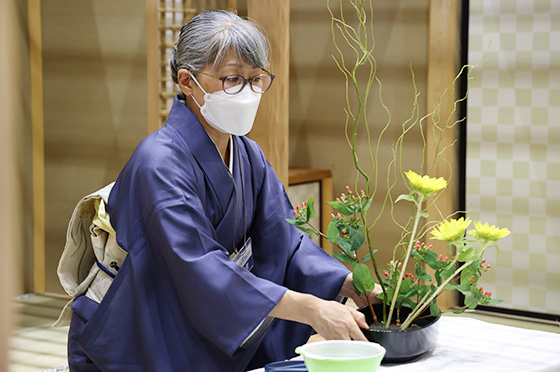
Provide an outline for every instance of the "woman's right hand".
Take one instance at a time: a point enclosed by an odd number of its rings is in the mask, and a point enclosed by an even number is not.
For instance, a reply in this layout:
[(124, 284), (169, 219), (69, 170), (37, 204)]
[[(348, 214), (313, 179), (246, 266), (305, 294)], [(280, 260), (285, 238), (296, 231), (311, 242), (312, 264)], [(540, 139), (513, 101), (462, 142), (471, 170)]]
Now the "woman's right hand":
[(269, 315), (275, 317), (307, 324), (314, 328), (319, 335), (328, 340), (352, 340), (367, 341), (359, 327), (368, 328), (364, 315), (335, 301), (327, 301), (308, 294), (304, 294), (288, 290), (276, 306)]
[(326, 301), (318, 299), (315, 311), (311, 313), (309, 324), (315, 329), (319, 335), (328, 340), (349, 340), (368, 341), (359, 328), (368, 328), (364, 315), (359, 312), (334, 301)]

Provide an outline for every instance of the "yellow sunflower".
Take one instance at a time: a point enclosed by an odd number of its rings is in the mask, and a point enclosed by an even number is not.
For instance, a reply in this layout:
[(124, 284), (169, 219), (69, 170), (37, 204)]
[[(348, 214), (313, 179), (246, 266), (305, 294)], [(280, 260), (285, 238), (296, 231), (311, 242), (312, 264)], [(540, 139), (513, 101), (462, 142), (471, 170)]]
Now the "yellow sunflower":
[(421, 176), (414, 172), (410, 170), (405, 173), (413, 190), (421, 194), (428, 196), (430, 196), (434, 194), (438, 191), (445, 188), (447, 185), (447, 181), (443, 177), (437, 178), (433, 178), (426, 175)]
[(460, 240), (464, 237), (466, 229), (467, 229), (471, 222), (470, 218), (464, 219), (462, 216), (461, 218), (444, 221), (431, 231), (432, 237), (434, 239), (441, 240), (450, 243), (456, 242)]
[(486, 242), (495, 242), (504, 237), (510, 234), (510, 230), (506, 228), (499, 228), (493, 225), (491, 226), (487, 223), (483, 224), (479, 221), (474, 223), (475, 230), (468, 231), (470, 235), (471, 234), (476, 238)]

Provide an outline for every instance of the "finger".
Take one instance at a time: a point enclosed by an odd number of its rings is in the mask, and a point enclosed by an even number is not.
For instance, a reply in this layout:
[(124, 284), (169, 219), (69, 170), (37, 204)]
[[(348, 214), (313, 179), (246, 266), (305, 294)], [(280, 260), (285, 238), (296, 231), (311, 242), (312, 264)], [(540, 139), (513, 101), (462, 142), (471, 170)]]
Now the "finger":
[(350, 333), (350, 335), (349, 333), (350, 338), (356, 341), (368, 341), (367, 339), (359, 328), (355, 325), (351, 328)]
[(353, 310), (351, 310), (351, 313), (355, 321), (360, 328), (364, 328), (365, 329), (369, 328), (369, 326), (366, 321), (365, 316), (365, 315), (357, 311)]

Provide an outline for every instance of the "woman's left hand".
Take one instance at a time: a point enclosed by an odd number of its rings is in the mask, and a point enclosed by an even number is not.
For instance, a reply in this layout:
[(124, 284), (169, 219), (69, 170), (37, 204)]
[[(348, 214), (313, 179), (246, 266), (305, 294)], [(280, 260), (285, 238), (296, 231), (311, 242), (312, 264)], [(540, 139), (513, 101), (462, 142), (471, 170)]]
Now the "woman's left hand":
[[(339, 294), (341, 296), (347, 297), (352, 299), (359, 308), (368, 305), (365, 293), (360, 296), (358, 296), (355, 291), (352, 282), (352, 272), (346, 278)], [(367, 294), (372, 304), (383, 302), (376, 296), (383, 291), (380, 285), (376, 283), (373, 291), (371, 291)]]

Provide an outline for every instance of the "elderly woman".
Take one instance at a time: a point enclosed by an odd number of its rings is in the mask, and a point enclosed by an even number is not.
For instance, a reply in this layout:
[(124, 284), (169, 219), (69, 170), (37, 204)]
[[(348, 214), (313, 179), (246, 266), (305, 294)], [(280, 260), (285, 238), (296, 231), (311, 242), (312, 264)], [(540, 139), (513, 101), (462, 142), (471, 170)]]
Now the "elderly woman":
[(364, 339), (359, 327), (366, 327), (363, 315), (333, 300), (339, 297), (355, 297), (350, 272), (285, 220), (293, 213), (283, 187), (257, 144), (244, 136), (250, 131), (262, 95), (271, 87), (274, 77), (268, 70), (268, 42), (255, 24), (227, 11), (211, 11), (196, 16), (183, 27), (170, 63), (173, 79), (180, 89), (165, 126), (145, 139), (137, 148), (119, 176), (109, 198), (108, 209), (119, 245), (129, 253), (100, 305), (83, 295), (74, 300), (72, 322), (69, 334), (69, 363), (72, 371), (243, 371), (294, 356), (294, 348), (306, 342), (313, 329), (327, 339)]

